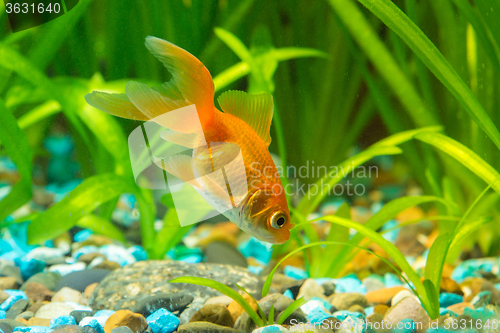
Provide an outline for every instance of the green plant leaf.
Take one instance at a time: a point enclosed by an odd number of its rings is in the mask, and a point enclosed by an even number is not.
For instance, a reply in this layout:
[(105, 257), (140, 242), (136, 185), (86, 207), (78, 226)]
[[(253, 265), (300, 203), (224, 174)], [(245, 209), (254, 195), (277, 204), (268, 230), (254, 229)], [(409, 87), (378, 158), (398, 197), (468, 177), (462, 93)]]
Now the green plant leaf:
[[(436, 288), (440, 288), (442, 275), (443, 270), (445, 261), (454, 233), (451, 231), (444, 234), (439, 235), (435, 240), (429, 250), (425, 268), (425, 279), (430, 281)], [(439, 290), (435, 290), (436, 295), (439, 294)]]
[[(264, 322), (265, 325), (268, 325), (267, 319), (263, 310), (260, 305), (257, 301), (246, 289), (241, 286), (237, 284), (236, 283), (236, 287), (240, 290), (242, 291), (249, 296), (252, 301), (256, 304), (258, 310), (261, 317)], [(272, 320), (271, 323), (275, 320)]]
[[(401, 38), (429, 69), (445, 86), (455, 97), (478, 125), (491, 139), (499, 149), (500, 147), (500, 133), (491, 119), (470, 89), (436, 47), (422, 31), (390, 0), (357, 0), (361, 3)], [(349, 0), (341, 3), (331, 0), (332, 6), (341, 7), (350, 7), (354, 5)], [(351, 24), (359, 26), (358, 30), (365, 28), (360, 25), (358, 20), (350, 17)], [(376, 53), (375, 58), (380, 58)], [(367, 48), (363, 49), (368, 52)]]
[(277, 321), (277, 325), (282, 325), (289, 316), (307, 302), (303, 297), (301, 297), (288, 306), (279, 317)]
[[(321, 274), (318, 274), (318, 276), (328, 276), (327, 270), (328, 272), (329, 265), (324, 263), (324, 257), (326, 254), (329, 258), (333, 258), (341, 252), (345, 247), (339, 246), (327, 245), (322, 252), (322, 257), (313, 259), (321, 268)], [(330, 230), (326, 238), (326, 241), (345, 243), (349, 242), (349, 229), (343, 226), (336, 224), (330, 224)], [(349, 204), (345, 201), (338, 209), (334, 215), (340, 217), (351, 220), (351, 213)], [(347, 247), (350, 251), (352, 248)]]
[(32, 221), (28, 227), (28, 244), (36, 244), (51, 239), (68, 230), (72, 227), (84, 216), (89, 214), (101, 204), (110, 200), (124, 193), (135, 193), (135, 188), (131, 186), (129, 181), (121, 177), (114, 174), (107, 173), (91, 177), (85, 180), (62, 200), (51, 207)]
[(264, 322), (257, 313), (245, 299), (239, 293), (227, 286), (217, 281), (199, 277), (186, 276), (167, 281), (170, 283), (186, 283), (204, 286), (212, 288), (216, 290), (229, 297), (238, 303), (255, 323), (259, 327), (265, 326)]
[(89, 214), (82, 217), (77, 221), (76, 225), (82, 228), (89, 229), (93, 231), (94, 233), (104, 235), (122, 242), (125, 242), (125, 238), (122, 232), (112, 223), (108, 220), (101, 217), (93, 214)]
[(452, 242), (448, 251), (450, 255), (458, 250), (462, 250), (460, 246), (464, 240), (468, 237), (475, 231), (490, 223), (493, 220), (492, 217), (486, 216), (480, 218), (476, 220), (465, 224), (458, 232)]
[[(438, 202), (450, 207), (454, 207), (455, 212), (458, 208), (451, 203), (441, 198), (432, 196), (418, 196), (416, 197), (404, 197), (392, 200), (384, 206), (365, 223), (365, 227), (371, 230), (377, 230), (383, 226), (387, 222), (395, 217), (400, 213), (408, 208), (420, 205), (424, 203), (433, 202)], [(358, 250), (344, 247), (333, 259), (328, 266), (327, 272), (327, 276), (338, 276), (347, 263), (353, 259)], [(362, 234), (358, 233), (349, 240), (349, 243), (353, 245), (358, 245), (365, 236)]]
[(61, 111), (60, 105), (57, 101), (50, 100), (34, 108), (30, 111), (25, 114), (18, 119), (19, 128), (24, 129)]
[(419, 127), (435, 125), (439, 123), (435, 115), (428, 110), (423, 103), (421, 98), (415, 88), (398, 65), (396, 61), (356, 4), (352, 0), (345, 1), (329, 0), (330, 5), (342, 21), (381, 75), (391, 88), (405, 108), (415, 124)]
[(429, 279), (425, 279), (423, 283), (424, 287), (427, 292), (430, 302), (430, 308), (426, 309), (431, 319), (435, 319), (439, 317), (439, 294), (435, 285)]
[(269, 316), (268, 319), (267, 324), (270, 325), (274, 324), (274, 316), (275, 310), (274, 305), (272, 305), (269, 312)]
[(417, 139), (432, 145), (455, 159), (481, 178), (495, 190), (496, 192), (500, 194), (500, 174), (491, 166), (482, 159), (474, 152), (462, 144), (444, 135), (437, 133), (420, 133), (414, 136)]
[(0, 121), (2, 128), (0, 131), (0, 141), (4, 148), (5, 152), (11, 159), (16, 166), (21, 178), (13, 187), (8, 195), (0, 201), (0, 221), (7, 217), (11, 213), (29, 201), (32, 195), (31, 182), (32, 164), (32, 151), (30, 147), (25, 133), (20, 129), (16, 120), (9, 110), (5, 106), (3, 100), (0, 100)]
[[(271, 271), (264, 282), (262, 289), (262, 297), (265, 297), (268, 293), (270, 289), (272, 282), (273, 277), (275, 273), (281, 264), (291, 256), (308, 248), (321, 246), (328, 245), (344, 245), (356, 247), (369, 253), (379, 258), (387, 264), (394, 270), (396, 274), (400, 275), (401, 278), (406, 281), (410, 289), (414, 290), (412, 286), (408, 282), (405, 277), (401, 275), (399, 271), (394, 265), (384, 258), (373, 252), (365, 248), (359, 247), (359, 246), (346, 243), (333, 242), (323, 241), (319, 241), (321, 242), (310, 243), (299, 247), (291, 251), (284, 256), (275, 266)], [(312, 222), (311, 220), (307, 222)]]

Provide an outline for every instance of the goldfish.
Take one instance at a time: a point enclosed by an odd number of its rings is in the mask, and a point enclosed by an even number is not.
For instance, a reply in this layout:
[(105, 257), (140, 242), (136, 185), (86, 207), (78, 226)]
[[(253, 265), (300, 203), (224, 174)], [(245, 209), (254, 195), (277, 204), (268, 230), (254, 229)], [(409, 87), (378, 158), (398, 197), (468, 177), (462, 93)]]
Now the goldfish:
[[(87, 103), (96, 108), (118, 117), (143, 121), (153, 120), (165, 128), (160, 136), (165, 140), (193, 150), (191, 155), (179, 154), (163, 159), (156, 158), (154, 162), (169, 173), (193, 187), (207, 202), (243, 230), (261, 241), (282, 245), (289, 239), (291, 226), (290, 214), (283, 186), (269, 150), (271, 140), (270, 131), (274, 107), (272, 94), (267, 93), (253, 94), (232, 90), (223, 93), (217, 98), (221, 111), (214, 104), (214, 84), (208, 69), (194, 56), (185, 50), (165, 40), (149, 36), (145, 43), (146, 47), (172, 73), (172, 78), (161, 86), (151, 88), (145, 84), (132, 81), (127, 84), (124, 94), (95, 91), (85, 96)], [(187, 113), (175, 113), (194, 106), (196, 111), (193, 118)]]

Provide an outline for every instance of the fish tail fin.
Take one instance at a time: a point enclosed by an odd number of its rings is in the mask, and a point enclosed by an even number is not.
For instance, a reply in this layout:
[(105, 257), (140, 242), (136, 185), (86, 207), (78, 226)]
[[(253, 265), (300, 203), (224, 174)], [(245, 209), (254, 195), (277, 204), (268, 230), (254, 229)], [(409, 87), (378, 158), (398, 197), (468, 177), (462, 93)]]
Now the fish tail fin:
[(161, 125), (176, 132), (187, 133), (194, 132), (200, 125), (205, 133), (210, 128), (214, 120), (215, 107), (213, 102), (214, 94), (214, 85), (208, 69), (194, 56), (180, 47), (161, 39), (150, 36), (146, 38), (146, 46), (153, 55), (162, 62), (172, 75), (172, 79), (159, 87), (151, 88), (144, 84), (132, 81), (127, 84), (126, 94), (111, 94), (95, 91), (85, 97), (88, 104), (113, 115), (125, 118), (139, 120), (152, 120), (167, 113), (186, 107), (195, 106), (197, 120), (192, 124), (193, 119), (186, 119), (185, 115), (173, 116), (165, 118), (161, 117), (157, 122)]

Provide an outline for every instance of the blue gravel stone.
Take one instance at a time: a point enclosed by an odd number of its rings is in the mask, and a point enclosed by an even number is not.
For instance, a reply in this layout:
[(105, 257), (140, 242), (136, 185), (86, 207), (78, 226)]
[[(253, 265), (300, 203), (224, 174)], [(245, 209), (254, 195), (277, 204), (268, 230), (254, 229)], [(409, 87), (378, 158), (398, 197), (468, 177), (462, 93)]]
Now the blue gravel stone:
[(288, 289), (282, 294), (285, 296), (291, 299), (294, 299), (293, 294), (290, 289)]
[[(400, 229), (398, 228), (396, 228), (381, 235), (385, 238), (385, 239), (393, 243), (395, 242), (399, 234)], [(398, 224), (395, 220), (391, 220), (387, 222), (386, 222), (382, 228), (382, 230), (386, 230), (391, 229), (397, 226)]]
[(140, 246), (136, 245), (129, 247), (127, 251), (138, 261), (143, 261), (148, 259), (148, 255), (146, 251)]
[(440, 311), (440, 316), (444, 316), (444, 315), (448, 314), (452, 317), (456, 317), (459, 315), (454, 312), (446, 308), (442, 308), (442, 306), (439, 311)]
[(197, 254), (193, 254), (182, 257), (181, 259), (178, 260), (187, 263), (193, 264), (200, 263), (203, 259), (204, 258), (203, 255)]
[(112, 244), (108, 245), (105, 245), (99, 248), (99, 253), (105, 255), (108, 260), (116, 262), (122, 266), (135, 263), (136, 261), (133, 255), (129, 254), (126, 249), (122, 246)]
[(345, 310), (340, 310), (342, 311), (335, 311), (337, 312), (333, 313), (333, 316), (341, 321), (345, 321), (344, 320), (349, 317), (356, 320), (357, 319), (359, 319), (364, 320), (365, 316), (362, 314), (357, 312), (353, 312)]
[(147, 322), (153, 333), (171, 333), (175, 331), (179, 325), (180, 321), (176, 316), (167, 310), (162, 308), (150, 315), (146, 318)]
[(84, 229), (76, 233), (73, 238), (75, 242), (83, 242), (89, 238), (93, 233), (92, 231), (88, 229)]
[(440, 307), (446, 308), (446, 307), (459, 303), (463, 302), (463, 296), (457, 295), (459, 294), (449, 293), (444, 292), (439, 295), (439, 301)]
[(366, 307), (364, 310), (366, 316), (368, 316), (374, 313), (374, 307)]
[(269, 325), (271, 326), (266, 326), (258, 329), (252, 332), (253, 333), (277, 333), (290, 332), (283, 327), (284, 326), (278, 325)]
[(242, 253), (244, 257), (249, 258), (247, 257), (252, 257), (256, 259), (266, 265), (268, 264), (271, 258), (272, 250), (272, 245), (267, 243), (262, 242), (252, 237), (247, 241), (242, 243), (238, 246), (238, 250)]
[(304, 279), (308, 278), (308, 277), (307, 273), (303, 270), (299, 268), (292, 266), (285, 266), (284, 269), (284, 275), (286, 276), (297, 280)]
[(40, 326), (22, 327), (18, 326), (13, 329), (13, 332), (20, 332), (39, 333), (47, 333), (52, 331), (52, 329), (48, 327)]
[(72, 253), (72, 257), (76, 259), (78, 259), (81, 255), (86, 254), (95, 253), (99, 252), (99, 248), (95, 246), (91, 245), (87, 245), (80, 248)]
[(21, 295), (17, 294), (15, 295), (9, 296), (0, 306), (0, 310), (5, 311), (9, 310), (15, 303), (23, 298)]
[(32, 258), (24, 257), (22, 258), (18, 258), (14, 260), (15, 264), (20, 268), (22, 277), (25, 281), (37, 273), (38, 273), (42, 272), (45, 267), (45, 263), (41, 261)]
[(350, 293), (354, 292), (364, 294), (366, 294), (366, 289), (364, 285), (362, 283), (354, 274), (351, 274), (336, 280), (334, 282), (336, 286), (335, 291), (337, 293)]
[(416, 331), (416, 325), (413, 319), (403, 319), (396, 327), (393, 331), (395, 333), (415, 333)]
[(390, 273), (386, 273), (384, 276), (384, 281), (386, 288), (398, 286), (404, 285), (403, 284), (398, 277), (394, 274)]
[(261, 275), (259, 274), (263, 271), (263, 267), (261, 266), (253, 266), (251, 265), (246, 268), (252, 273), (256, 274), (257, 275)]
[[(92, 328), (99, 333), (104, 333), (104, 329), (103, 328), (96, 319), (93, 319), (84, 325), (83, 326), (88, 326)], [(83, 325), (79, 325), (81, 326)]]
[(112, 310), (108, 310), (104, 309), (106, 310), (101, 310), (97, 311), (94, 315), (94, 317), (109, 317), (115, 313), (117, 311)]
[(314, 324), (318, 323), (322, 323), (325, 319), (332, 317), (333, 316), (322, 309), (318, 307), (317, 307), (315, 308), (307, 314), (307, 316), (309, 320), (309, 322)]
[(483, 307), (481, 307), (476, 309), (466, 308), (464, 310), (464, 314), (469, 316), (475, 319), (480, 319), (484, 321), (485, 320), (490, 319), (495, 316), (495, 312), (491, 310), (487, 309)]
[(479, 271), (491, 272), (495, 264), (491, 260), (479, 259), (473, 259), (460, 263), (453, 271), (451, 277), (454, 280), (458, 283), (463, 282), (466, 278), (471, 277), (481, 277)]
[(76, 325), (76, 321), (74, 317), (69, 315), (64, 315), (66, 316), (61, 316), (51, 319), (50, 324), (50, 328), (53, 328), (57, 326), (64, 325)]
[(2, 319), (6, 319), (6, 311), (2, 310), (0, 310), (0, 320)]
[(329, 303), (323, 300), (316, 298), (317, 299), (312, 299), (300, 307), (301, 310), (307, 315), (313, 311), (318, 308), (326, 312), (330, 312), (330, 309), (333, 307)]

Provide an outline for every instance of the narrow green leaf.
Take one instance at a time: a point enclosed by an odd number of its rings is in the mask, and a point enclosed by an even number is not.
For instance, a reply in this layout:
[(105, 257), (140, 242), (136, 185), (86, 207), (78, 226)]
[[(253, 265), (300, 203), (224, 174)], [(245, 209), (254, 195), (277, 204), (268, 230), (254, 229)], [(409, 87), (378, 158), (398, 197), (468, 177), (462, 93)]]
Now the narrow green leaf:
[(500, 174), (491, 166), (478, 156), (475, 152), (458, 142), (444, 135), (437, 133), (420, 133), (414, 136), (417, 139), (432, 145), (455, 159), (481, 178), (488, 184), (498, 193), (500, 194)]
[(268, 319), (267, 324), (270, 325), (274, 324), (274, 317), (275, 309), (273, 304), (270, 309)]
[(25, 114), (18, 119), (19, 128), (24, 129), (61, 111), (60, 105), (57, 101), (50, 100), (34, 108), (30, 111)]
[(14, 186), (11, 191), (0, 203), (0, 221), (7, 217), (11, 213), (27, 202), (32, 196), (31, 184), (32, 162), (32, 151), (30, 147), (25, 133), (20, 129), (16, 120), (9, 110), (5, 106), (3, 100), (0, 100), (0, 123), (2, 127), (0, 131), (0, 141), (4, 148), (5, 152), (11, 159), (16, 166), (21, 178)]
[[(478, 125), (491, 139), (499, 149), (500, 147), (500, 133), (494, 123), (466, 84), (427, 36), (390, 0), (357, 0), (361, 3), (383, 22), (392, 30), (397, 33), (429, 69), (445, 86), (455, 97)], [(348, 7), (353, 6), (351, 1), (338, 2), (331, 0), (332, 5), (336, 3), (336, 7)], [(355, 25), (359, 25), (359, 21), (351, 17), (350, 20)], [(365, 47), (365, 52), (369, 51)]]
[(429, 279), (425, 279), (423, 283), (424, 286), (426, 290), (430, 301), (430, 305), (431, 305), (430, 309), (426, 309), (431, 319), (437, 319), (439, 316), (439, 293), (436, 286)]
[(51, 239), (68, 230), (72, 227), (84, 216), (89, 214), (101, 204), (114, 198), (124, 193), (135, 193), (135, 188), (130, 185), (130, 182), (123, 178), (114, 174), (100, 174), (86, 179), (65, 198), (34, 219), (28, 227), (28, 240), (29, 244), (36, 244)]
[[(433, 285), (438, 289), (441, 284), (442, 272), (449, 247), (451, 243), (454, 234), (451, 230), (450, 232), (443, 234), (439, 235), (435, 240), (429, 250), (425, 268), (425, 278), (431, 281)], [(440, 290), (436, 290), (436, 294), (438, 294)]]
[(375, 143), (372, 147), (387, 146), (397, 146), (410, 140), (415, 136), (421, 133), (428, 133), (432, 136), (434, 133), (442, 131), (443, 128), (440, 126), (432, 126), (430, 127), (426, 127), (414, 130), (410, 130), (394, 134), (390, 136)]
[[(379, 147), (372, 147), (348, 159), (339, 165), (338, 169), (341, 172), (337, 172), (331, 176), (331, 172), (319, 180), (315, 183), (316, 189), (323, 189), (316, 194), (316, 195), (309, 193), (312, 189), (308, 191), (299, 204), (297, 208), (305, 215), (313, 212), (336, 184), (351, 172), (355, 168), (376, 156), (387, 155), (393, 155), (402, 153), (400, 148), (392, 146), (381, 146)], [(322, 188), (327, 187), (330, 190), (326, 191)]]
[(327, 59), (331, 56), (329, 54), (319, 50), (309, 48), (291, 47), (284, 47), (286, 48), (273, 49), (271, 52), (277, 61), (283, 61), (300, 58), (309, 57), (318, 57)]
[[(383, 261), (389, 266), (393, 269), (396, 274), (400, 275), (401, 278), (406, 281), (409, 287), (413, 290), (413, 288), (408, 282), (405, 277), (401, 275), (398, 269), (390, 262), (386, 259), (375, 253), (365, 248), (350, 244), (346, 243), (333, 242), (323, 241), (319, 241), (321, 242), (310, 243), (299, 247), (291, 251), (284, 256), (275, 266), (271, 271), (264, 282), (262, 289), (262, 297), (265, 297), (269, 292), (274, 274), (283, 262), (293, 255), (304, 250), (305, 249), (313, 247), (317, 247), (327, 245), (344, 245), (356, 247), (369, 253), (377, 257)], [(310, 221), (307, 221), (308, 223), (316, 221), (314, 220)]]
[[(391, 201), (382, 207), (382, 209), (372, 216), (364, 225), (365, 227), (375, 231), (382, 227), (387, 222), (396, 217), (400, 213), (408, 208), (431, 202), (439, 202), (446, 206), (452, 207), (456, 212), (459, 208), (441, 198), (433, 196), (417, 196), (415, 197), (403, 197)], [(353, 259), (357, 251), (353, 251), (349, 248), (343, 248), (331, 262), (327, 271), (328, 276), (337, 276), (345, 266), (349, 262)], [(366, 235), (358, 233), (349, 240), (349, 244), (358, 245)]]
[(104, 235), (122, 242), (125, 242), (125, 238), (122, 232), (112, 223), (108, 220), (96, 215), (90, 214), (84, 216), (77, 221), (76, 225), (82, 228), (89, 229), (95, 233)]
[(293, 312), (297, 310), (303, 305), (307, 303), (307, 301), (302, 297), (301, 297), (288, 306), (279, 317), (277, 321), (277, 325), (282, 325), (285, 321)]
[(456, 251), (461, 249), (460, 246), (464, 240), (468, 237), (475, 231), (490, 223), (493, 219), (489, 216), (485, 216), (478, 219), (474, 221), (467, 223), (460, 229), (451, 243), (449, 251), (450, 255)]
[(440, 124), (435, 115), (428, 110), (423, 103), (421, 98), (415, 88), (410, 81), (405, 75), (387, 48), (376, 33), (354, 1), (348, 0), (341, 1), (335, 0), (328, 0), (331, 6), (340, 18), (364, 52), (378, 70), (378, 71), (392, 89), (405, 108), (415, 124), (420, 127)]
[(170, 283), (186, 283), (204, 286), (212, 288), (231, 298), (239, 304), (255, 323), (257, 326), (261, 327), (265, 326), (263, 321), (255, 311), (245, 299), (239, 293), (227, 286), (219, 282), (205, 278), (188, 276), (184, 276), (168, 281)]
[(260, 305), (257, 301), (246, 289), (241, 286), (237, 284), (236, 285), (236, 286), (238, 289), (242, 291), (249, 296), (251, 300), (255, 303), (259, 312), (260, 316), (264, 322), (265, 325), (269, 325), (268, 324), (273, 322), (274, 321), (274, 317), (271, 321), (267, 321), (267, 319), (263, 310)]

